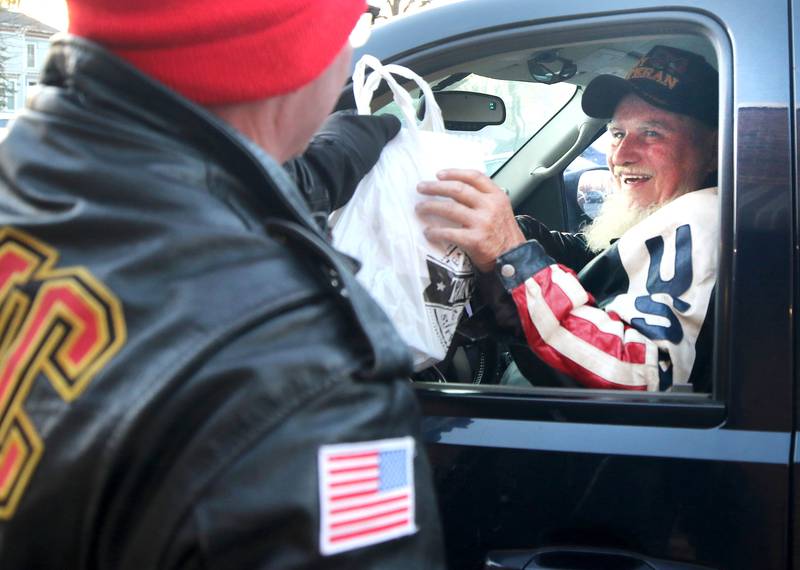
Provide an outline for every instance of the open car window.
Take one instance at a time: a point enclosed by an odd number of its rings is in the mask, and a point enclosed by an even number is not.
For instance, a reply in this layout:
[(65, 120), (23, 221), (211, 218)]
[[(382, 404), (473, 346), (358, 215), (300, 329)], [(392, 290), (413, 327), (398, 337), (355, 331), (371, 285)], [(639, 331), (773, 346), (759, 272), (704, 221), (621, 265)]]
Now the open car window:
[[(638, 307), (628, 301), (664, 293), (655, 289), (672, 276), (670, 267), (656, 267), (662, 278), (651, 285), (646, 273), (670, 257), (650, 255), (646, 237), (624, 249), (625, 260), (613, 258), (615, 282), (596, 274), (580, 282), (584, 267), (602, 268), (589, 250), (604, 251), (603, 243), (616, 243), (622, 234), (604, 235), (634, 228), (646, 212), (628, 212), (608, 183), (606, 118), (588, 116), (583, 110), (582, 95), (594, 78), (612, 75), (622, 79), (647, 61), (647, 55), (660, 46), (698, 55), (719, 71), (719, 97), (710, 98), (721, 108), (716, 183), (703, 183), (720, 189), (697, 196), (717, 195), (719, 199), (690, 210), (705, 218), (695, 220), (697, 243), (704, 247), (690, 258), (703, 265), (692, 266), (692, 275), (710, 275), (690, 284), (702, 288), (703, 301), (691, 305), (696, 312), (671, 315), (686, 322), (686, 343), (666, 346), (670, 363), (679, 363), (677, 379), (672, 380), (654, 364), (653, 347), (665, 339), (647, 337), (647, 398), (718, 402), (725, 397), (718, 368), (723, 366), (725, 314), (721, 314), (720, 298), (729, 285), (730, 220), (732, 187), (725, 157), (730, 154), (730, 124), (722, 120), (729, 111), (730, 53), (716, 24), (698, 15), (669, 14), (667, 27), (664, 14), (621, 16), (602, 21), (527, 22), (508, 30), (487, 29), (434, 41), (436, 26), (419, 30), (399, 22), (396, 27), (402, 50), (395, 51), (376, 28), (374, 45), (364, 50), (385, 62), (407, 66), (426, 80), (440, 97), (445, 123), (457, 136), (483, 139), (489, 154), (486, 167), (495, 184), (508, 194), (515, 214), (533, 219), (525, 234), (530, 237), (549, 230), (584, 235), (565, 240), (576, 247), (558, 249), (559, 237), (542, 233), (540, 242), (549, 242), (553, 259), (568, 268), (596, 306), (574, 306), (605, 324), (619, 316), (635, 330), (672, 327), (670, 319), (658, 320), (657, 298), (649, 306)], [(505, 312), (518, 316), (527, 327), (526, 313), (508, 311), (501, 295), (487, 294), (480, 283), (459, 323), (454, 341), (444, 361), (414, 375), (420, 389), (453, 395), (452, 390), (472, 389), (482, 394), (514, 392), (535, 399), (556, 390), (559, 396), (581, 398), (591, 393), (558, 366), (528, 366), (532, 350)], [(597, 376), (608, 384), (584, 382), (602, 393), (609, 387), (621, 387), (630, 375), (616, 366)], [(386, 90), (373, 98), (373, 112), (399, 114)], [(502, 101), (502, 119), (470, 103), (490, 100)], [(646, 186), (654, 176), (636, 172), (624, 184)], [(625, 296), (617, 304), (628, 303), (622, 317), (615, 306), (605, 312), (622, 290)], [(511, 382), (507, 373), (517, 367), (523, 382)], [(625, 391), (608, 390), (613, 399), (629, 400)], [(693, 365), (701, 360), (685, 347), (690, 342), (703, 357), (702, 366)], [(627, 352), (621, 359), (600, 347), (615, 362), (627, 363)], [(720, 222), (719, 237), (704, 234), (714, 230), (714, 219)], [(564, 350), (584, 350), (578, 339)], [(580, 241), (588, 235), (593, 244), (580, 249)], [(603, 214), (588, 232), (584, 231), (602, 209)], [(636, 285), (623, 289), (624, 276)], [(706, 295), (710, 283), (716, 294)], [(593, 346), (594, 337), (584, 342)]]
[[(488, 125), (473, 131), (452, 131), (459, 137), (478, 138), (487, 150), (486, 171), (511, 195), (516, 214), (529, 214), (554, 230), (569, 232), (581, 231), (598, 213), (612, 189), (606, 160), (611, 140), (605, 128), (606, 120), (589, 118), (583, 113), (580, 98), (582, 91), (594, 76), (612, 74), (623, 77), (655, 45), (665, 44), (699, 53), (716, 66), (716, 55), (713, 47), (702, 37), (688, 33), (684, 34), (610, 38), (605, 42), (580, 42), (570, 45), (523, 47), (514, 44), (509, 52), (480, 57), (474, 61), (446, 61), (441, 70), (429, 68), (424, 74), (435, 92), (452, 91), (489, 94), (501, 98), (506, 110), (505, 120), (500, 125)], [(417, 382), (480, 385), (487, 387), (548, 393), (554, 390), (578, 390), (585, 395), (596, 392), (572, 384), (554, 385), (526, 361), (521, 367), (519, 340), (494, 330), (492, 316), (480, 312), (480, 303), (474, 303), (462, 318), (452, 348), (443, 362), (414, 376)], [(558, 53), (576, 72), (555, 83), (540, 82), (530, 70), (530, 61), (548, 53)], [(671, 392), (675, 397), (696, 396), (695, 401), (709, 400), (710, 388), (699, 389), (693, 395), (677, 388)], [(392, 102), (375, 111), (382, 113), (401, 114)], [(654, 397), (670, 395), (655, 393)]]

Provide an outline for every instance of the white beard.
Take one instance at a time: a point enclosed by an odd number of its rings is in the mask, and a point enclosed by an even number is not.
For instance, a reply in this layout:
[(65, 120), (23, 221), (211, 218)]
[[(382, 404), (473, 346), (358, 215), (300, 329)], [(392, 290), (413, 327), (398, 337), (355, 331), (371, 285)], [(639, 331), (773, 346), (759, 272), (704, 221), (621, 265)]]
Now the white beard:
[(597, 216), (583, 231), (590, 249), (597, 252), (608, 248), (612, 240), (620, 238), (625, 232), (652, 214), (666, 203), (653, 204), (644, 208), (631, 201), (629, 192), (615, 190), (606, 195), (605, 199)]

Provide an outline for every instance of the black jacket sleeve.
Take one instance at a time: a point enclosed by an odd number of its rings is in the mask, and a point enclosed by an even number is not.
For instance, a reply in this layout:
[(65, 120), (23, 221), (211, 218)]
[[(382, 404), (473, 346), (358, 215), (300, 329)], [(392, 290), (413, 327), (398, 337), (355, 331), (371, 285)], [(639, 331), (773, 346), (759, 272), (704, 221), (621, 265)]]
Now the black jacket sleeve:
[(293, 178), (308, 202), (310, 208), (315, 215), (325, 217), (331, 212), (347, 203), (361, 180), (376, 163), (384, 146), (400, 131), (400, 121), (392, 115), (368, 116), (353, 115), (349, 110), (332, 114), (314, 137), (303, 155), (284, 164), (284, 168)]
[(564, 265), (578, 273), (597, 253), (589, 249), (583, 235), (564, 232), (552, 231), (545, 224), (530, 216), (522, 215), (517, 217), (518, 224), (522, 232), (528, 240), (534, 239), (540, 243), (547, 254), (557, 262)]

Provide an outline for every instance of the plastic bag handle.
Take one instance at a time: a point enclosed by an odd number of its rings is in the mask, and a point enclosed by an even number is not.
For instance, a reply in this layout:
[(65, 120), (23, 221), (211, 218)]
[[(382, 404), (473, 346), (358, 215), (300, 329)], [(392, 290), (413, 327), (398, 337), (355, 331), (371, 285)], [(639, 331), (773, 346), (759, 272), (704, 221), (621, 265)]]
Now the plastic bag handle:
[[(425, 113), (422, 120), (419, 124), (419, 128), (423, 130), (442, 133), (445, 131), (441, 110), (429, 85), (424, 79), (414, 72), (406, 67), (395, 64), (389, 64), (384, 66), (384, 70), (392, 74), (398, 75), (414, 81), (419, 87), (425, 97), (426, 105)], [(412, 103), (410, 107), (411, 111), (411, 124), (416, 124), (416, 114)], [(376, 84), (380, 84), (380, 77), (373, 73), (370, 77), (376, 76)], [(398, 87), (406, 93), (411, 101), (411, 95), (398, 84)]]
[[(430, 87), (424, 79), (406, 67), (394, 64), (383, 65), (376, 57), (366, 54), (357, 62), (353, 75), (353, 89), (355, 101), (359, 114), (364, 115), (371, 115), (370, 104), (375, 91), (380, 83), (381, 79), (385, 80), (392, 91), (394, 100), (400, 108), (407, 121), (408, 125), (412, 130), (421, 129), (436, 132), (445, 132), (441, 111)], [(417, 125), (416, 114), (411, 96), (395, 79), (393, 75), (404, 77), (415, 82), (424, 95), (426, 103), (426, 111), (421, 123)], [(365, 77), (367, 67), (373, 68), (373, 72)]]
[[(386, 71), (383, 65), (376, 59), (366, 54), (357, 64), (353, 76), (353, 88), (357, 109), (360, 115), (367, 115), (371, 114), (370, 102), (381, 80), (385, 79), (393, 94), (393, 100), (399, 107), (407, 122), (407, 126), (413, 130), (417, 128), (417, 122), (413, 102), (409, 92), (401, 87), (392, 75)], [(371, 67), (374, 71), (365, 77), (367, 66)]]

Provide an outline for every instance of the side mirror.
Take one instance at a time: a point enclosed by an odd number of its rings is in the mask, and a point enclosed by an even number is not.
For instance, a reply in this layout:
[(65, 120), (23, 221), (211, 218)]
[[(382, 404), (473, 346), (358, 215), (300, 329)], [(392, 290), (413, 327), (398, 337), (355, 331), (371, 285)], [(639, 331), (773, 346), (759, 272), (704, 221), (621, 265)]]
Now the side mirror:
[[(506, 118), (506, 110), (504, 102), (500, 97), (488, 94), (463, 91), (440, 91), (433, 94), (442, 112), (445, 128), (449, 130), (464, 131), (476, 131), (486, 126), (502, 124)], [(420, 120), (425, 114), (425, 99), (423, 95), (417, 114)]]
[(596, 169), (586, 171), (581, 174), (578, 182), (576, 199), (579, 206), (590, 218), (594, 219), (597, 215), (607, 195), (613, 191), (613, 182), (611, 174), (607, 169)]

